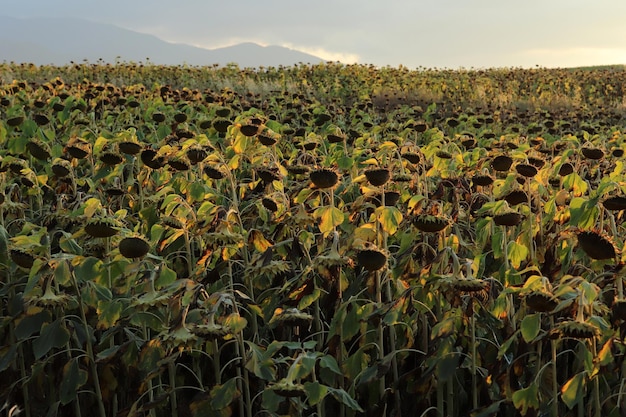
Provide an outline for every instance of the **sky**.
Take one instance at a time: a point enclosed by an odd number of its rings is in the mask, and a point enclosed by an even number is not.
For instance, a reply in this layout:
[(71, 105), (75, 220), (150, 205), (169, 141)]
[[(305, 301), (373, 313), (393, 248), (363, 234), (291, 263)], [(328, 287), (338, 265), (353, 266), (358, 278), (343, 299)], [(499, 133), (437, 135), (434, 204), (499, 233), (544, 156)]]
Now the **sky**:
[(189, 44), (210, 49), (246, 42), (283, 46), (313, 54), (325, 60), (395, 67), (424, 68), (563, 67), (614, 64), (626, 64), (626, 1), (620, 0), (368, 0), (115, 0), (0, 0), (0, 14), (12, 17), (72, 17), (112, 24), (131, 30), (154, 35), (168, 42)]

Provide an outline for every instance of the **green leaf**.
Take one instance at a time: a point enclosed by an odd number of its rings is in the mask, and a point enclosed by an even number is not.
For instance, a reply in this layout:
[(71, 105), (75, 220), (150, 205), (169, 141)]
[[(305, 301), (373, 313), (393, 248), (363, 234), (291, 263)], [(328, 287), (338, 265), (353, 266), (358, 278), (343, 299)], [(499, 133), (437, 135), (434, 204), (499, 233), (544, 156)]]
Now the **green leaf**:
[(270, 389), (265, 389), (262, 394), (262, 402), (261, 407), (262, 405), (263, 410), (266, 410), (270, 412), (276, 412), (282, 402), (283, 402), (284, 398), (280, 396)]
[(561, 390), (561, 398), (570, 410), (580, 401), (581, 401), (584, 395), (584, 390), (586, 385), (585, 374), (584, 372), (580, 372), (574, 376), (564, 384)]
[(9, 239), (8, 234), (4, 226), (0, 225), (0, 265), (5, 266), (9, 265), (8, 247)]
[(44, 356), (53, 348), (61, 348), (70, 340), (70, 333), (63, 323), (62, 319), (57, 319), (57, 320), (42, 327), (41, 334), (33, 341), (33, 352), (37, 360), (41, 359)]
[(535, 339), (539, 333), (541, 326), (541, 317), (539, 313), (531, 314), (525, 316), (521, 323), (521, 333), (524, 340), (529, 343)]
[(354, 159), (345, 155), (338, 158), (337, 159), (337, 166), (342, 170), (348, 170), (352, 167), (354, 163)]
[(77, 399), (78, 389), (88, 381), (88, 373), (79, 367), (78, 362), (79, 358), (73, 358), (64, 366), (62, 379), (60, 387), (60, 400), (63, 405), (65, 405)]
[(563, 178), (563, 188), (569, 189), (573, 191), (575, 196), (580, 196), (586, 193), (588, 189), (588, 185), (586, 181), (576, 172), (572, 172), (571, 174), (567, 175)]
[(222, 409), (226, 407), (230, 404), (238, 397), (239, 393), (236, 386), (236, 378), (232, 378), (221, 385), (216, 385), (211, 391), (211, 406), (214, 410), (218, 410)]
[(70, 270), (70, 266), (68, 260), (59, 262), (54, 271), (54, 276), (55, 282), (61, 285), (65, 286), (69, 286), (71, 283), (72, 274)]
[(158, 277), (155, 281), (155, 289), (159, 289), (167, 286), (171, 284), (176, 281), (177, 277), (176, 272), (165, 265), (162, 265), (160, 269)]
[(35, 314), (26, 316), (16, 325), (15, 330), (15, 335), (18, 341), (24, 340), (30, 337), (34, 334), (40, 331), (43, 324), (51, 320), (51, 313), (47, 310), (43, 310)]
[(508, 257), (511, 264), (516, 269), (520, 267), (521, 263), (525, 260), (528, 255), (528, 248), (514, 241), (509, 243), (507, 250)]
[(360, 412), (363, 412), (363, 410), (360, 406), (357, 401), (352, 398), (347, 392), (342, 389), (338, 389), (330, 387), (328, 387), (329, 392), (339, 401), (353, 410)]
[(446, 337), (456, 332), (457, 326), (459, 322), (458, 316), (448, 316), (443, 319), (438, 323), (434, 326), (431, 332), (431, 339), (440, 338)]
[(498, 352), (498, 359), (500, 359), (506, 354), (508, 350), (511, 346), (517, 339), (518, 333), (519, 335), (520, 330), (518, 330), (512, 335), (499, 347)]
[(100, 275), (102, 269), (103, 263), (102, 261), (94, 257), (87, 257), (75, 267), (75, 276), (79, 282), (92, 281)]
[(611, 351), (613, 344), (613, 339), (608, 339), (599, 352), (597, 356), (597, 360), (598, 366), (606, 366), (610, 364), (613, 360), (613, 356)]
[(70, 254), (79, 255), (83, 255), (83, 250), (81, 246), (75, 240), (70, 233), (61, 230), (62, 236), (59, 241), (60, 248), (65, 252)]
[(15, 361), (16, 356), (17, 352), (18, 344), (14, 344), (10, 346), (0, 349), (0, 372), (4, 371), (7, 368)]
[(314, 216), (320, 220), (319, 227), (320, 231), (325, 235), (329, 233), (336, 227), (342, 224), (344, 220), (344, 213), (339, 209), (335, 207), (331, 206), (327, 206), (323, 207), (320, 207), (314, 211)]
[(271, 381), (275, 379), (276, 375), (276, 368), (274, 362), (271, 358), (267, 358), (264, 351), (258, 346), (251, 342), (246, 342), (249, 349), (248, 355), (249, 359), (246, 361), (245, 368), (259, 378), (267, 381)]
[(315, 287), (311, 294), (306, 295), (302, 297), (302, 298), (298, 304), (298, 308), (299, 310), (303, 310), (310, 306), (312, 304), (318, 299), (319, 299), (322, 294), (321, 290), (319, 288)]
[(338, 375), (342, 375), (342, 373), (335, 358), (333, 356), (327, 355), (323, 355), (325, 356), (320, 357), (320, 362), (319, 360), (320, 367), (328, 369)]
[(189, 186), (187, 191), (189, 195), (194, 201), (199, 202), (204, 200), (206, 193), (205, 187), (204, 183), (200, 182), (192, 182)]
[(469, 415), (472, 417), (491, 417), (495, 415), (500, 409), (501, 404), (507, 400), (500, 400), (496, 402), (495, 402), (487, 407), (482, 409), (481, 410), (476, 412), (473, 412)]
[(599, 209), (596, 203), (595, 199), (590, 200), (580, 197), (574, 197), (570, 202), (569, 211), (570, 209), (570, 217), (569, 224), (572, 226), (578, 227), (582, 229), (589, 229), (595, 226), (596, 220), (599, 215)]
[(538, 388), (536, 384), (533, 383), (528, 387), (514, 392), (512, 396), (514, 407), (518, 409), (523, 416), (527, 413), (529, 408), (532, 408), (538, 411), (539, 407)]
[(395, 207), (387, 206), (376, 208), (377, 218), (382, 227), (384, 231), (391, 235), (395, 234), (403, 218), (401, 211)]
[(233, 313), (226, 317), (224, 321), (224, 325), (228, 327), (232, 332), (236, 334), (242, 331), (246, 328), (247, 324), (247, 320), (243, 317), (242, 317), (237, 313)]
[(318, 404), (327, 395), (328, 391), (328, 387), (320, 384), (320, 383), (316, 381), (314, 382), (308, 382), (304, 383), (304, 388), (307, 394), (309, 404), (314, 405)]
[(288, 372), (287, 379), (291, 381), (295, 381), (306, 377), (314, 371), (317, 355), (312, 353), (307, 352), (300, 355), (294, 362), (291, 366)]
[(598, 295), (598, 291), (599, 289), (596, 285), (585, 280), (580, 281), (580, 287), (583, 297), (584, 301), (586, 305), (592, 305), (596, 299)]
[(460, 356), (455, 352), (452, 352), (447, 354), (437, 362), (436, 370), (437, 374), (438, 380), (443, 381), (447, 381), (454, 376), (459, 364), (459, 360)]
[(121, 315), (123, 308), (123, 304), (119, 301), (116, 300), (112, 301), (99, 301), (97, 305), (97, 309), (98, 319), (97, 328), (101, 330), (105, 330), (111, 328), (119, 319)]

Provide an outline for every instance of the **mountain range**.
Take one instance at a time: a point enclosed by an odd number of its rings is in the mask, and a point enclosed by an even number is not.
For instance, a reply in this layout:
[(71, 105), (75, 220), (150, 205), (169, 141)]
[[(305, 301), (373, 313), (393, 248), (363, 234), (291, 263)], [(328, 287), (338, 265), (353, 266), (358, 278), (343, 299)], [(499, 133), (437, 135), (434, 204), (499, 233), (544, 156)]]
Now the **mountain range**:
[(79, 63), (85, 61), (95, 63), (100, 60), (108, 63), (123, 62), (148, 62), (161, 65), (179, 65), (208, 66), (216, 64), (222, 66), (232, 63), (237, 64), (240, 68), (251, 67), (289, 66), (301, 63), (312, 64), (323, 62), (321, 58), (295, 50), (279, 46), (263, 46), (253, 43), (242, 43), (232, 46), (213, 49), (207, 49), (184, 44), (166, 42), (153, 35), (140, 33), (113, 25), (72, 18), (31, 18), (25, 19), (0, 16), (0, 62), (32, 63), (38, 65), (64, 65), (73, 62)]

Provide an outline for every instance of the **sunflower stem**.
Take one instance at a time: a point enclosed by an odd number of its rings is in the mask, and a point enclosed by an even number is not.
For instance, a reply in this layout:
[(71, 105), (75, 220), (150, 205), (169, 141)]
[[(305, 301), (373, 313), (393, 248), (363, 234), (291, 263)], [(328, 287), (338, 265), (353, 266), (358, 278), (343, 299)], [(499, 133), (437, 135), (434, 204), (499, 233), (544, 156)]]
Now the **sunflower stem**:
[[(99, 380), (99, 376), (94, 354), (93, 349), (92, 341), (90, 337), (86, 337), (86, 345), (87, 357), (88, 357), (92, 375), (98, 411), (100, 417), (106, 417), (106, 413), (103, 401), (102, 393)], [(91, 334), (85, 312), (82, 296), (75, 275), (71, 274), (72, 283), (74, 287), (79, 307), (81, 320), (84, 328), (85, 334), (87, 335)]]
[[(558, 406), (558, 397), (559, 394), (558, 390), (557, 367), (557, 339), (551, 339), (551, 350), (552, 372), (552, 417), (559, 417)], [(554, 329), (554, 317), (550, 315), (550, 320), (551, 328)]]

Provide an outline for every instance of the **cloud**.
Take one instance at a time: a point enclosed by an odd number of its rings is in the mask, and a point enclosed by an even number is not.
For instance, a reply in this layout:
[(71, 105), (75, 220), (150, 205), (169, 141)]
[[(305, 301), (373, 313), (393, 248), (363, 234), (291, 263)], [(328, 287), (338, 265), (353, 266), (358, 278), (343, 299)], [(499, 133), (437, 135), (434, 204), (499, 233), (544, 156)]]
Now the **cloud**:
[(309, 54), (316, 56), (326, 61), (338, 61), (344, 64), (354, 64), (360, 62), (360, 56), (357, 54), (331, 51), (321, 47), (310, 47), (294, 45), (290, 43), (281, 43), (280, 46), (292, 49)]

